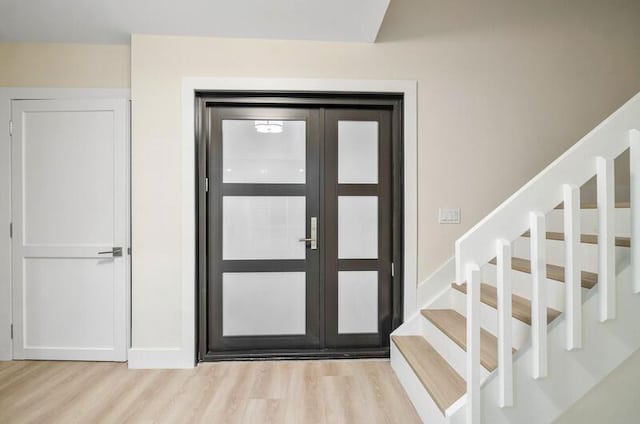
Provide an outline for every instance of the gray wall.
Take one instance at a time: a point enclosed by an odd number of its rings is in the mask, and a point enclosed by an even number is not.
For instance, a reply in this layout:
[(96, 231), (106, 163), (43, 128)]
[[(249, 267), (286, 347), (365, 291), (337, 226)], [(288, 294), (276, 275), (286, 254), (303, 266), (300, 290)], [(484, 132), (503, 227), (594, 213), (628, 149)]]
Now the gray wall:
[(637, 351), (619, 367), (596, 386), (557, 420), (554, 424), (635, 424), (640, 423), (640, 351)]

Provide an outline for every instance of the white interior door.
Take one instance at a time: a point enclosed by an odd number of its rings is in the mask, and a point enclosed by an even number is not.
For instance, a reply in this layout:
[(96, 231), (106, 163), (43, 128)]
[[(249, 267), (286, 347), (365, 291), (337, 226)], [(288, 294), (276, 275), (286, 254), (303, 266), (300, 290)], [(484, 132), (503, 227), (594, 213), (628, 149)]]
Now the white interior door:
[(96, 100), (21, 100), (12, 102), (12, 176), (13, 256), (12, 283), (14, 339), (13, 348), (14, 359), (90, 360), (126, 361), (128, 318), (128, 199), (128, 100)]

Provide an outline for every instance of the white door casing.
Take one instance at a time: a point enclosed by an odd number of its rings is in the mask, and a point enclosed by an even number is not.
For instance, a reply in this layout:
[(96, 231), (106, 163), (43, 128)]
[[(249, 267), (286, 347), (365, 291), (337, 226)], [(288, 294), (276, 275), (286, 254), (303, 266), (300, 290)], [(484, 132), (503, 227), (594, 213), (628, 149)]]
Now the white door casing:
[[(182, 269), (180, 309), (181, 313), (181, 338), (175, 348), (132, 348), (129, 353), (129, 368), (190, 368), (194, 366), (196, 345), (195, 334), (196, 321), (195, 304), (195, 271), (193, 264), (196, 259), (195, 240), (195, 149), (194, 105), (196, 90), (289, 91), (371, 93), (400, 93), (404, 95), (403, 127), (404, 186), (404, 260), (403, 313), (405, 321), (417, 313), (417, 225), (417, 80), (368, 80), (275, 78), (183, 77), (182, 82), (182, 135), (181, 139), (182, 211), (182, 230), (181, 265)], [(143, 298), (132, 303), (132, 308), (145, 307)], [(150, 332), (149, 328), (142, 328), (141, 332)]]
[[(127, 357), (127, 304), (129, 227), (128, 162), (128, 101), (124, 99), (71, 100), (12, 100), (12, 210), (13, 228), (12, 253), (13, 355), (14, 359), (93, 360), (125, 361)], [(110, 251), (114, 247), (122, 247), (122, 256), (97, 253)]]

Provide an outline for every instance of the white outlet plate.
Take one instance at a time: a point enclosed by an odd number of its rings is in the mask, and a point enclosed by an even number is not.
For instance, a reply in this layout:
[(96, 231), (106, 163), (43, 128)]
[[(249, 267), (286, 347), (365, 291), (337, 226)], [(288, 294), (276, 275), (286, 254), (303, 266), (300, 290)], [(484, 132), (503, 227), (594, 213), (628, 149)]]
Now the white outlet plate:
[(438, 218), (439, 224), (460, 224), (461, 219), (460, 217), (461, 215), (460, 208), (439, 208), (439, 214)]

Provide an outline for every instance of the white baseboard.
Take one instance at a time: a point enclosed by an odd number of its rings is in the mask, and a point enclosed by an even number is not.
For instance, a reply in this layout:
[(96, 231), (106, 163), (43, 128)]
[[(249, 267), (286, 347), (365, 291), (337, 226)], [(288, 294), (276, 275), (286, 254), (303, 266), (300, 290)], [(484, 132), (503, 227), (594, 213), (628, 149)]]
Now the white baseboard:
[(182, 369), (195, 367), (195, 359), (186, 354), (180, 348), (168, 349), (138, 348), (131, 348), (128, 352), (128, 368), (133, 369)]
[(0, 349), (0, 361), (11, 361), (12, 359), (12, 353), (10, 349), (8, 348), (4, 348)]

